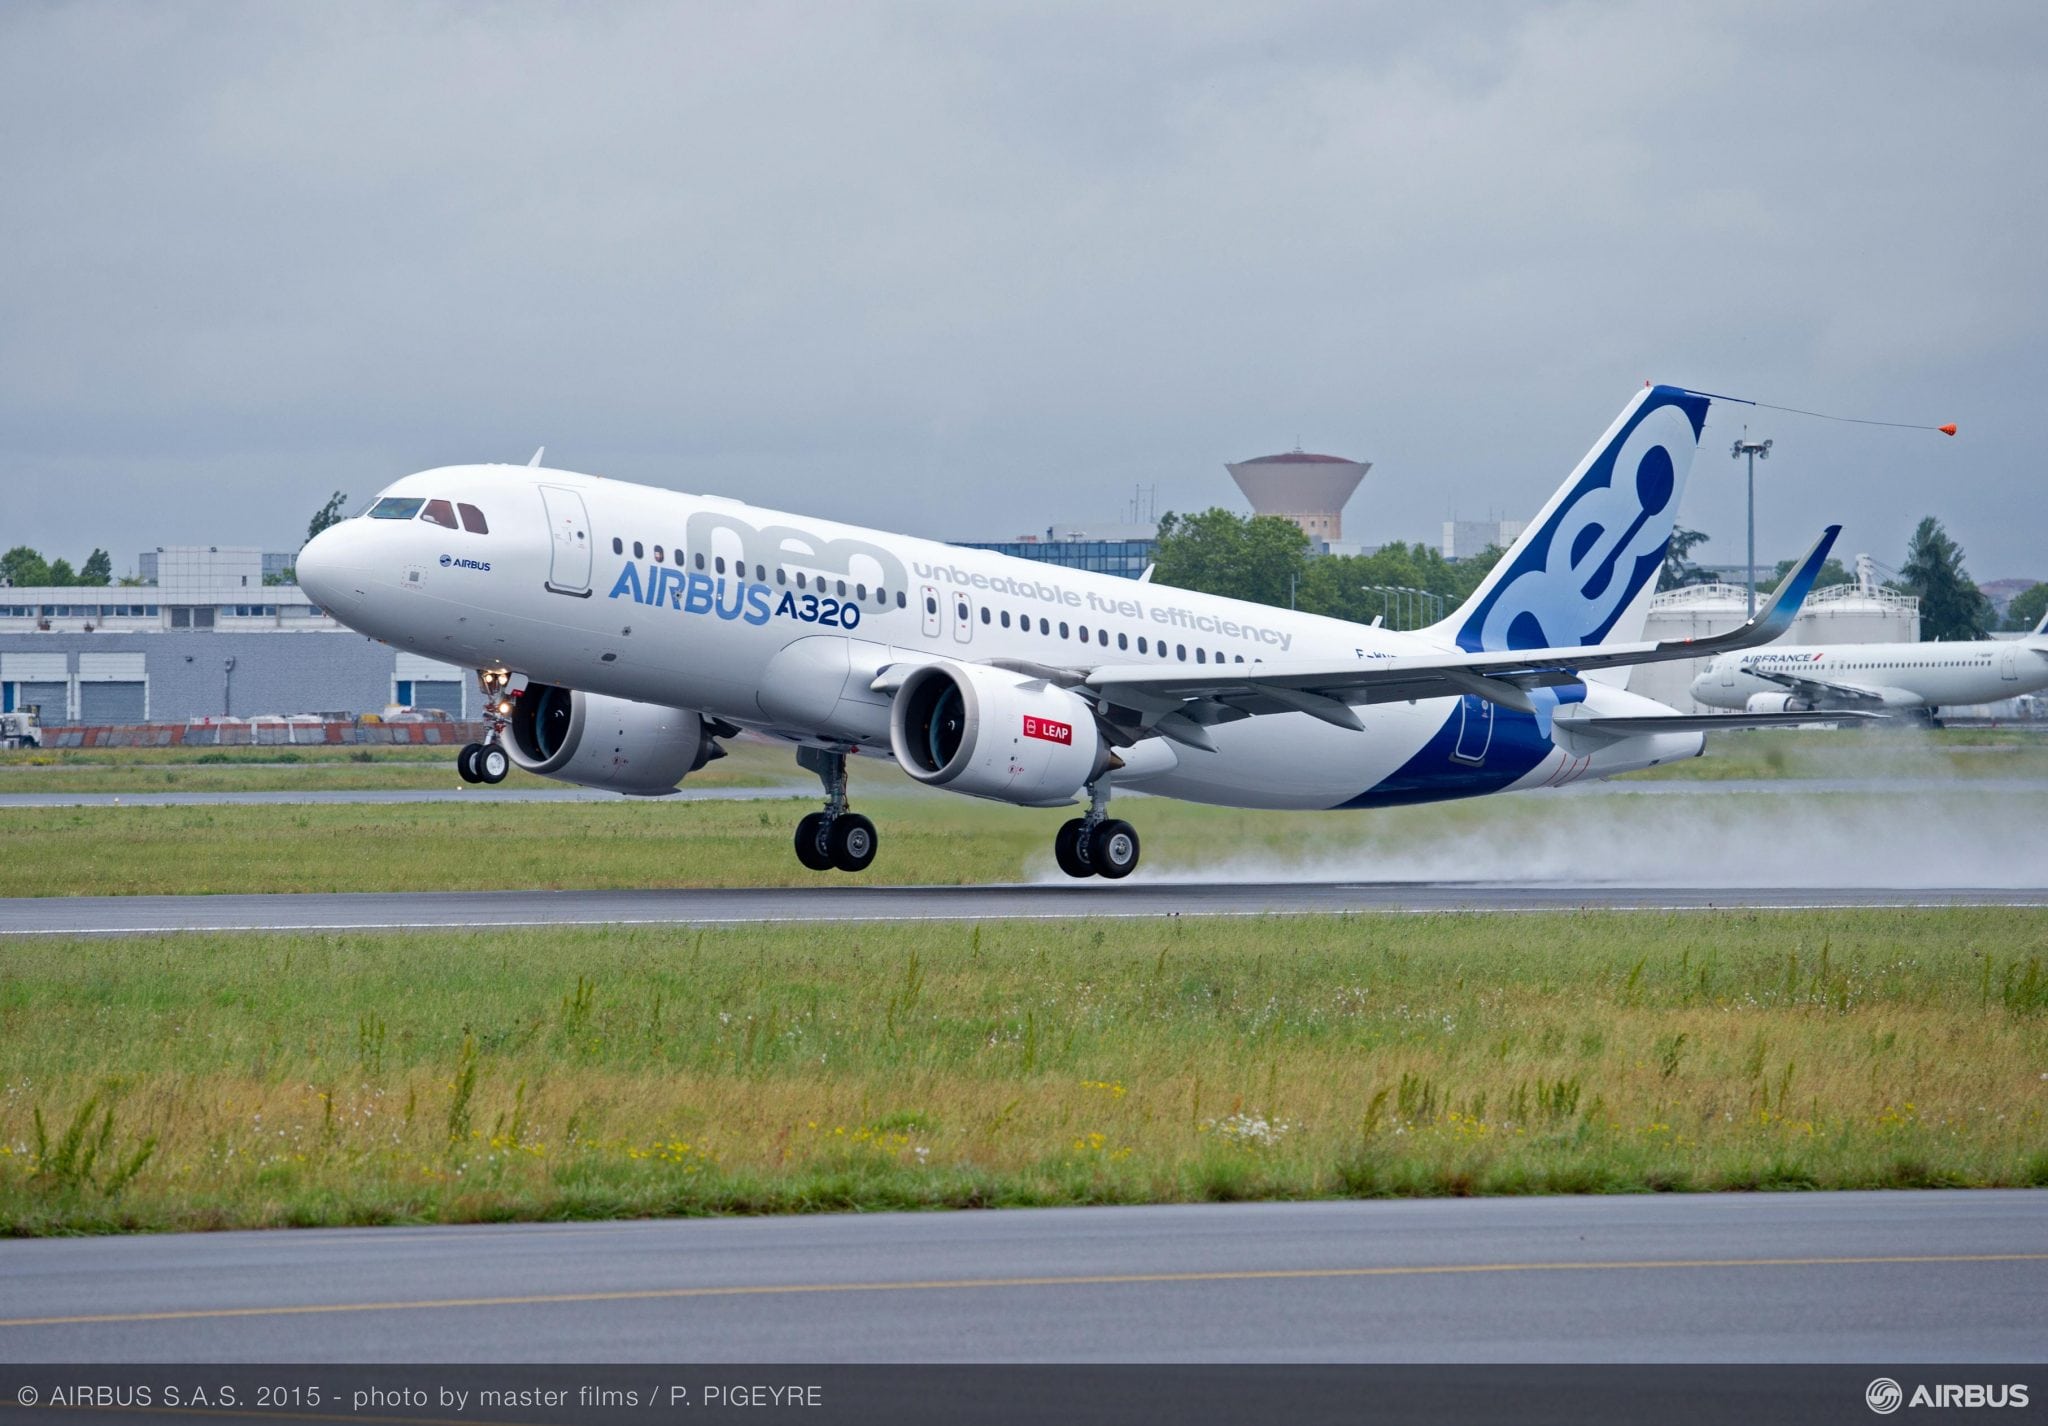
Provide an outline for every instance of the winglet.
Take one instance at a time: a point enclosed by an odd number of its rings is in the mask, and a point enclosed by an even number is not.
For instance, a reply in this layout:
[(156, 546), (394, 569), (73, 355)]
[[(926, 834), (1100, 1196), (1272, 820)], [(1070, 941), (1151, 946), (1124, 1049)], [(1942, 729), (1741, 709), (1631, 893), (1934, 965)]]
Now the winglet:
[(1763, 607), (1741, 632), (1752, 636), (1753, 643), (1765, 643), (1779, 638), (1789, 629), (1814, 585), (1841, 529), (1840, 525), (1830, 525), (1804, 558), (1780, 583)]
[(538, 468), (545, 452), (545, 447), (543, 446), (536, 449), (536, 451), (527, 463), (528, 468)]

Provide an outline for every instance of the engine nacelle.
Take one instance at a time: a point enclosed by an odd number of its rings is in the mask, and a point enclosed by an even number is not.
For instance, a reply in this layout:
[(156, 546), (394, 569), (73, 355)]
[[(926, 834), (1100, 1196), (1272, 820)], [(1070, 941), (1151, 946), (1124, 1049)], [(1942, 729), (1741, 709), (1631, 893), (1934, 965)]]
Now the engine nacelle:
[(532, 682), (514, 701), (506, 743), (511, 759), (528, 773), (634, 796), (664, 796), (674, 792), (682, 779), (722, 753), (698, 713)]
[(897, 762), (917, 781), (963, 793), (1026, 806), (1063, 806), (1110, 764), (1111, 751), (1103, 742), (1089, 706), (1073, 693), (1040, 680), (981, 665), (937, 663), (918, 668), (905, 679), (891, 702), (890, 740)]
[(1751, 713), (1812, 712), (1812, 704), (1789, 693), (1758, 692), (1750, 696), (1746, 704), (1746, 711)]

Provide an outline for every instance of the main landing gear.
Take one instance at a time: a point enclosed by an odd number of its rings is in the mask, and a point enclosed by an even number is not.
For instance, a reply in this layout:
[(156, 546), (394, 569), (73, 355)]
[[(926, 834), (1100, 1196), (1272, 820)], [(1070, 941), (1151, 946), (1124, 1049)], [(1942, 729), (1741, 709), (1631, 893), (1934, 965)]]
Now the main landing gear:
[(498, 784), (509, 774), (510, 760), (503, 743), (509, 715), (512, 710), (509, 671), (502, 669), (482, 669), (477, 672), (483, 692), (488, 727), (484, 741), (469, 744), (462, 748), (457, 757), (457, 771), (464, 781), (473, 784)]
[(807, 868), (818, 872), (836, 869), (850, 873), (865, 870), (872, 862), (879, 846), (874, 824), (863, 815), (848, 811), (846, 755), (800, 746), (797, 754), (799, 765), (819, 775), (826, 795), (824, 810), (806, 815), (797, 826), (794, 842), (797, 859)]
[(1088, 786), (1091, 803), (1087, 816), (1070, 820), (1061, 826), (1054, 842), (1055, 858), (1061, 870), (1073, 878), (1100, 876), (1111, 879), (1125, 878), (1137, 867), (1141, 849), (1137, 831), (1127, 822), (1107, 817), (1109, 788), (1100, 781)]

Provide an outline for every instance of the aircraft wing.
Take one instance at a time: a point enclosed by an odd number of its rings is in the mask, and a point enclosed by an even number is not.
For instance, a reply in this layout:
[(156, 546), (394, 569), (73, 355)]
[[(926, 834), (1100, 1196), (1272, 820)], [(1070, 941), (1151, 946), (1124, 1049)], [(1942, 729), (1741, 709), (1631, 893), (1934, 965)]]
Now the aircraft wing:
[(1208, 725), (1272, 713), (1302, 712), (1347, 729), (1363, 729), (1354, 705), (1471, 694), (1522, 712), (1535, 712), (1531, 689), (1578, 685), (1583, 670), (1713, 656), (1769, 643), (1788, 629), (1815, 580), (1841, 527), (1831, 525), (1752, 619), (1728, 633), (1698, 639), (1504, 651), (1448, 651), (1343, 662), (1209, 666), (1116, 664), (1072, 671), (1000, 660), (998, 664), (1064, 684), (1137, 717), (1108, 719), (1130, 741), (1155, 734), (1199, 748), (1214, 747), (1204, 729)]
[(1885, 706), (1886, 700), (1880, 692), (1864, 687), (1840, 683), (1744, 664), (1742, 672), (1784, 687), (1803, 700), (1818, 705), (1831, 699), (1855, 705)]
[(1708, 731), (1803, 726), (1821, 724), (1879, 722), (1888, 721), (1890, 715), (1859, 710), (1827, 710), (1821, 711), (1705, 714), (1678, 714), (1617, 717), (1574, 717), (1561, 713), (1555, 717), (1558, 727), (1622, 736), (1668, 732)]

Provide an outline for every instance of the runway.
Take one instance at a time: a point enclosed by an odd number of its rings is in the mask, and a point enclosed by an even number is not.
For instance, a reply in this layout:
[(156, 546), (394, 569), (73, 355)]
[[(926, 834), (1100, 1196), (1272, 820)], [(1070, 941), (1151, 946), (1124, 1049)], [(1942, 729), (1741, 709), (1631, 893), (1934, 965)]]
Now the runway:
[(1241, 883), (1135, 879), (1131, 881), (975, 886), (876, 886), (827, 883), (796, 888), (441, 892), (28, 898), (0, 899), (0, 935), (136, 935), (174, 932), (477, 929), (529, 926), (647, 925), (706, 926), (740, 924), (1222, 916), (1551, 912), (1581, 910), (1687, 911), (1721, 909), (1907, 908), (1965, 906), (2048, 907), (2048, 889), (1703, 888), (1491, 883), (1301, 881)]
[(2048, 1192), (1982, 1191), (1210, 1205), (519, 1226), (270, 1232), (0, 1243), (0, 1361), (493, 1361), (515, 1354), (532, 1361), (1007, 1361), (1308, 1362), (2041, 1361), (2048, 1338)]

